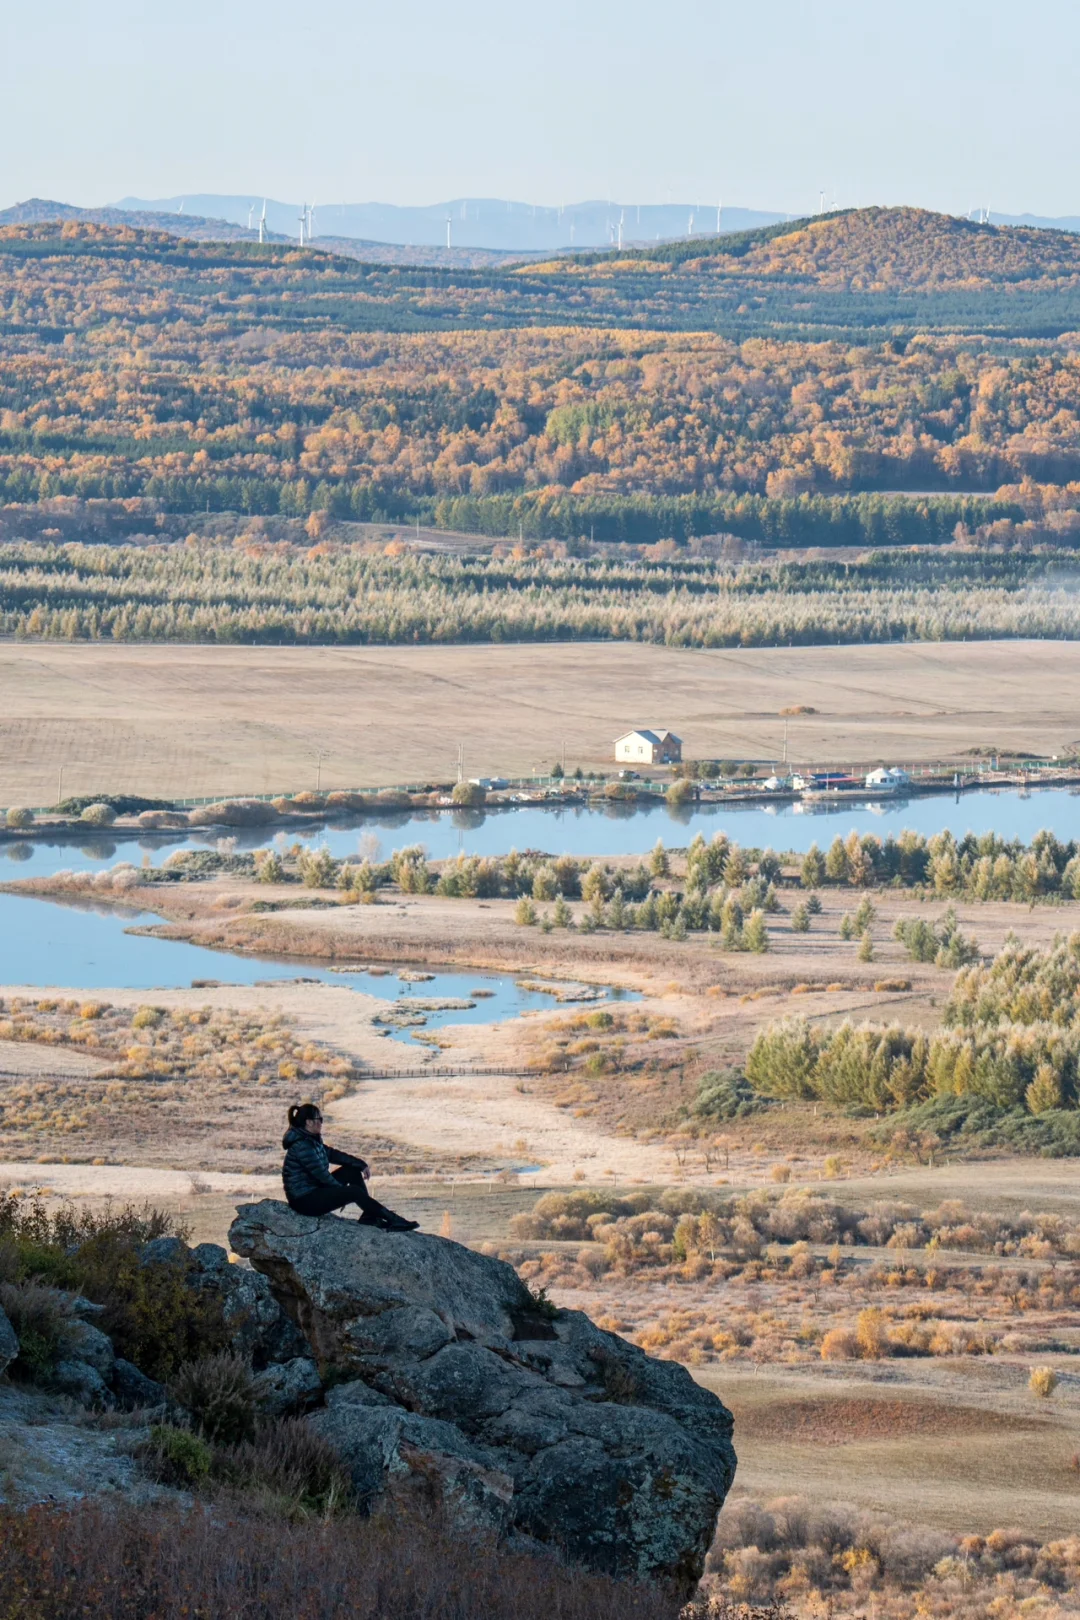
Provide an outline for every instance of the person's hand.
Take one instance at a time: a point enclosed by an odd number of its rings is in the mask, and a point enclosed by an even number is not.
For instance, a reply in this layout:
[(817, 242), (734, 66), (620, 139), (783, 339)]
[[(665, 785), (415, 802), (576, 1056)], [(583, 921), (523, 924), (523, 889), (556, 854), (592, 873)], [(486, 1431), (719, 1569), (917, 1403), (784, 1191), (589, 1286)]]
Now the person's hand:
[(362, 1175), (364, 1180), (366, 1181), (370, 1180), (370, 1176), (371, 1174), (369, 1166), (365, 1164), (362, 1168)]

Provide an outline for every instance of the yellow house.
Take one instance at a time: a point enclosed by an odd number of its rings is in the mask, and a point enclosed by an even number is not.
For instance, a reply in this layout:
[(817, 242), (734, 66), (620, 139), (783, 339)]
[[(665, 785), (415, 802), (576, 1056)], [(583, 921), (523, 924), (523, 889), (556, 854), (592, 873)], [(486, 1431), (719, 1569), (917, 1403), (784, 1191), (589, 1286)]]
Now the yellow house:
[(629, 732), (615, 742), (615, 760), (621, 764), (642, 765), (670, 764), (680, 762), (682, 757), (682, 742), (675, 734), (667, 730), (640, 729)]

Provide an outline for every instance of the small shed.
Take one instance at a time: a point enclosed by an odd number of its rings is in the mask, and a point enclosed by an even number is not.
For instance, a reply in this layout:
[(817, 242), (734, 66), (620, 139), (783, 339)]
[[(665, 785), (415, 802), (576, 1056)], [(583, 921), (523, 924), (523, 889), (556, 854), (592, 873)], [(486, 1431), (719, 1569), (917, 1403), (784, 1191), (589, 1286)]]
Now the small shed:
[(655, 765), (679, 763), (682, 758), (682, 740), (669, 730), (643, 728), (629, 732), (618, 739), (615, 744), (615, 758), (618, 763)]

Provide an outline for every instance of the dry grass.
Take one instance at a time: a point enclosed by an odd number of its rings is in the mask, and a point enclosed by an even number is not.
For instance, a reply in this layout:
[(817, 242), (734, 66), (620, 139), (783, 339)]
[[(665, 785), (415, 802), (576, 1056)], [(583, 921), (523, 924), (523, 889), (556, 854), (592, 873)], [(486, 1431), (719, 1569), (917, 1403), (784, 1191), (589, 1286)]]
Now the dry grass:
[[(60, 763), (67, 792), (135, 791), (151, 796), (287, 791), (314, 787), (316, 750), (325, 751), (321, 781), (344, 787), (453, 779), (456, 740), (462, 740), (470, 773), (529, 773), (558, 759), (565, 738), (569, 765), (611, 766), (612, 739), (628, 726), (657, 718), (681, 734), (689, 756), (778, 757), (783, 731), (778, 712), (795, 702), (818, 712), (799, 715), (792, 726), (792, 755), (808, 760), (949, 758), (972, 746), (1058, 751), (1075, 737), (1070, 695), (1080, 670), (1080, 644), (989, 643), (690, 652), (638, 645), (344, 649), (8, 644), (0, 655), (0, 683), (11, 696), (0, 730), (8, 802), (38, 805), (52, 802)], [(655, 717), (656, 692), (664, 692), (664, 715)]]
[(554, 1558), (503, 1551), (474, 1533), (464, 1536), (445, 1526), (396, 1514), (392, 1519), (288, 1523), (239, 1508), (227, 1514), (82, 1503), (67, 1511), (45, 1508), (1, 1515), (0, 1587), (13, 1597), (5, 1612), (20, 1620), (69, 1620), (76, 1613), (106, 1620), (214, 1620), (226, 1613), (233, 1620), (440, 1620), (485, 1620), (495, 1615), (542, 1620), (675, 1620), (676, 1599), (655, 1589), (566, 1569)]
[[(329, 1102), (347, 1093), (355, 1070), (350, 1062), (318, 1043), (296, 1037), (279, 1015), (263, 1008), (248, 1014), (206, 1006), (166, 1007), (146, 1003), (135, 1008), (75, 999), (9, 997), (0, 1002), (0, 1039), (57, 1059), (55, 1070), (0, 1080), (0, 1149), (41, 1156), (55, 1143), (63, 1154), (109, 1145), (133, 1131), (141, 1136), (152, 1123), (202, 1122), (204, 1134), (222, 1112), (242, 1113), (253, 1108), (277, 1120), (300, 1090)], [(87, 1077), (64, 1076), (68, 1054), (87, 1055), (102, 1067)]]

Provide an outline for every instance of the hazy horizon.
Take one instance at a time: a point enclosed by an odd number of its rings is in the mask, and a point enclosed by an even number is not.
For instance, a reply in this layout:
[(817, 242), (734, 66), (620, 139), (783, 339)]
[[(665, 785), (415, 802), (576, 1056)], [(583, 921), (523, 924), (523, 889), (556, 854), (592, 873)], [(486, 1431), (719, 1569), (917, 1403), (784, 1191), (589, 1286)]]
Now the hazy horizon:
[[(166, 197), (125, 196), (90, 213), (113, 217), (118, 211), (137, 213), (147, 223), (170, 218), (225, 222), (241, 229), (256, 229), (261, 215), (272, 238), (297, 237), (303, 209), (306, 235), (330, 243), (348, 238), (372, 245), (527, 253), (626, 246), (747, 231), (795, 219), (794, 215), (776, 210), (682, 202), (663, 204), (596, 200), (572, 203), (558, 209), (505, 198), (456, 198), (414, 207), (385, 202), (304, 204), (300, 201), (253, 197), (251, 191), (232, 194), (192, 192)], [(40, 204), (58, 204), (56, 218), (85, 207), (68, 199), (23, 199), (10, 210), (0, 210), (0, 223), (47, 217)], [(1048, 217), (1027, 213), (1019, 215), (992, 214), (991, 223), (1080, 231), (1079, 215)], [(983, 209), (974, 216), (985, 220)]]

